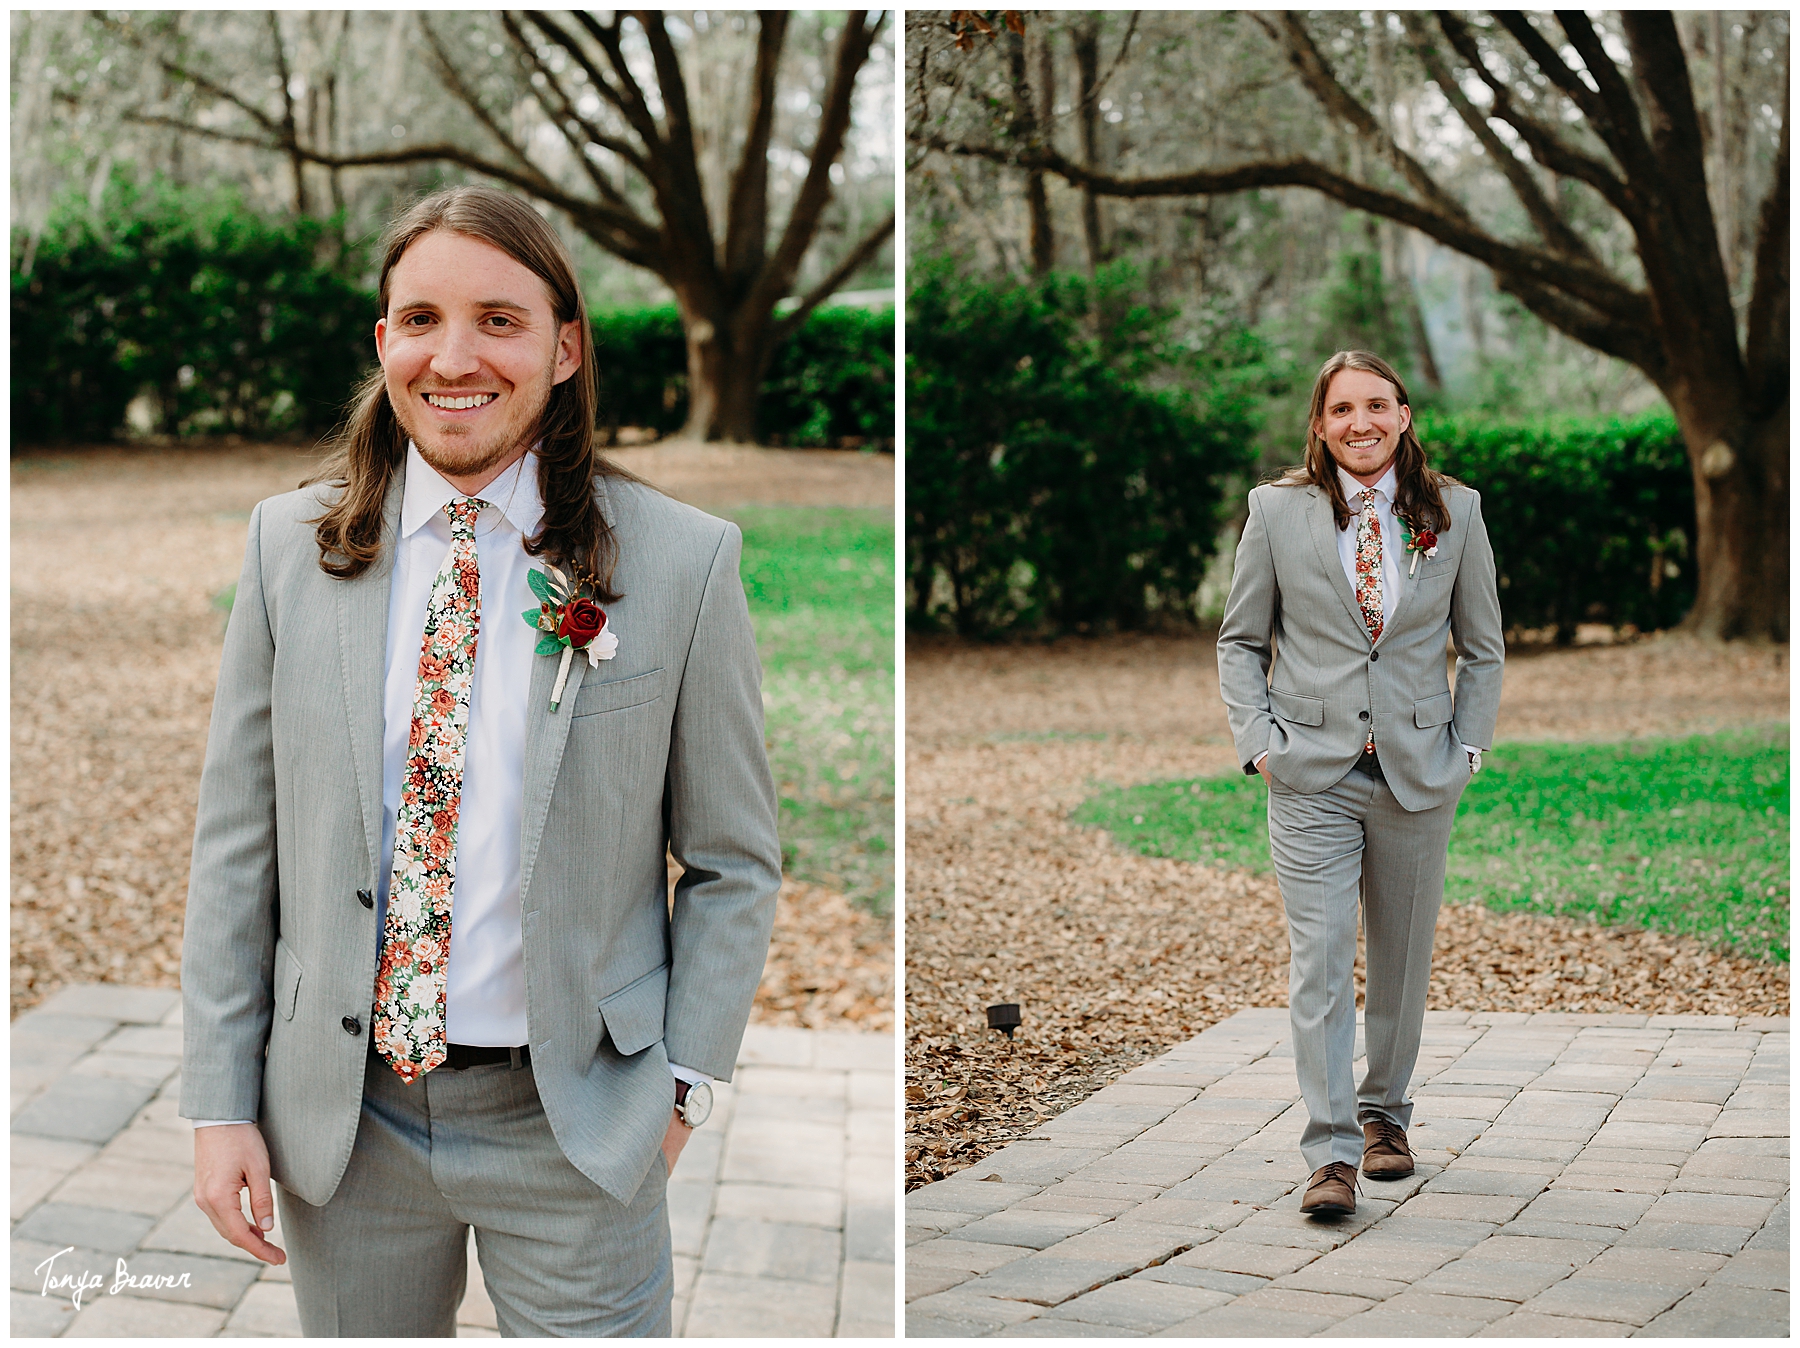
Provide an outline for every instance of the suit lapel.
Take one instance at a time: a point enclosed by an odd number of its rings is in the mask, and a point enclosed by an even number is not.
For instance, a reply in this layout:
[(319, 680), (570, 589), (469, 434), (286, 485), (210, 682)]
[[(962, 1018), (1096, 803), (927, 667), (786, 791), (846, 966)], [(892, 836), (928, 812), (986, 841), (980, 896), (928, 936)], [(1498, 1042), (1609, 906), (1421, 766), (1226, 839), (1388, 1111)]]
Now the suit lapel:
[(337, 594), (341, 671), (357, 784), (372, 880), (380, 867), (383, 817), (383, 748), (386, 651), (391, 576), (394, 567), (405, 472), (403, 465), (390, 482), (383, 510), (382, 543), (378, 559), (356, 579), (333, 582)]
[(1328, 495), (1316, 486), (1308, 486), (1305, 490), (1310, 498), (1306, 510), (1308, 525), (1319, 561), (1326, 574), (1328, 583), (1337, 594), (1350, 620), (1366, 639), (1367, 631), (1354, 591), (1344, 572), (1337, 545), (1334, 515)]
[(549, 711), (549, 699), (560, 663), (560, 656), (534, 656), (527, 711), (521, 821), (520, 890), (522, 899), (528, 897), (550, 802), (568, 736), (574, 703), (589, 665), (589, 658), (579, 651), (572, 657), (569, 673), (556, 712)]

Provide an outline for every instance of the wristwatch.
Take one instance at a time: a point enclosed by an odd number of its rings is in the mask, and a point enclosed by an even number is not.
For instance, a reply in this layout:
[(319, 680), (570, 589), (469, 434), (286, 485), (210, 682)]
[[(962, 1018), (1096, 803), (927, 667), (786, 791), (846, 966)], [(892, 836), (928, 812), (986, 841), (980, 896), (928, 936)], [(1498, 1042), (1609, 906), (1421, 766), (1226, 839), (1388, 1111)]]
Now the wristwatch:
[(691, 1083), (677, 1079), (675, 1085), (675, 1112), (688, 1128), (697, 1128), (706, 1122), (712, 1110), (713, 1097), (710, 1085), (705, 1082)]

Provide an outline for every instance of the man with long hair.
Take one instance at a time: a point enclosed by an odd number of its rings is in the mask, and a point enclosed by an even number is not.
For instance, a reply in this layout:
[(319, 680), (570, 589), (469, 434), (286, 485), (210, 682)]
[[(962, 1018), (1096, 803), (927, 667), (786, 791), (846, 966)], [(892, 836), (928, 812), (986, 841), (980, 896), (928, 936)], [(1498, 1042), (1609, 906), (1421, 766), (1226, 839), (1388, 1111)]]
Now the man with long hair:
[[(1412, 1174), (1410, 1080), (1418, 1052), (1451, 825), (1460, 794), (1490, 743), (1498, 714), (1504, 648), (1495, 567), (1476, 492), (1428, 468), (1402, 381), (1388, 363), (1367, 352), (1346, 351), (1328, 359), (1313, 386), (1304, 463), (1252, 491), (1217, 649), (1220, 680), (1239, 761), (1267, 783), (1271, 849), (1290, 930), (1290, 1017), (1298, 1082), (1309, 1115), (1300, 1146), (1310, 1172), (1301, 1211), (1324, 1214), (1353, 1212), (1358, 1171), (1384, 1180)], [(1366, 1072), (1355, 1082), (1356, 1013), (1353, 978), (1359, 897), (1366, 937)], [(1447, 675), (1447, 642), (1457, 651), (1454, 697)]]
[[(489, 188), (458, 187), (428, 196), (400, 214), (384, 239), (375, 340), (382, 367), (361, 388), (324, 470), (300, 490), (257, 505), (227, 635), (202, 776), (183, 952), (183, 1115), (196, 1121), (196, 1201), (225, 1239), (272, 1265), (287, 1260), (307, 1336), (454, 1336), (471, 1227), (501, 1331), (509, 1335), (669, 1335), (673, 1269), (664, 1185), (690, 1129), (705, 1121), (712, 1079), (729, 1079), (767, 950), (781, 870), (753, 637), (738, 572), (739, 530), (667, 498), (604, 460), (597, 450), (595, 356), (582, 294), (563, 243), (528, 203)], [(268, 1243), (277, 1184), (288, 1252)], [(684, 869), (670, 894), (666, 856)]]

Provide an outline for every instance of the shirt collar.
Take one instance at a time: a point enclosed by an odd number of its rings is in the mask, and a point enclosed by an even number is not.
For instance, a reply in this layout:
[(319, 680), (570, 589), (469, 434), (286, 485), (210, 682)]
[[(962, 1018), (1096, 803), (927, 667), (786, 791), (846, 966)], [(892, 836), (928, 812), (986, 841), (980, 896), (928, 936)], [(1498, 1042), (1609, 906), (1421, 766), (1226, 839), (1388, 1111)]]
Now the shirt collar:
[[(1389, 504), (1394, 501), (1397, 482), (1394, 468), (1391, 463), (1384, 474), (1374, 485), (1374, 489), (1379, 497), (1384, 497)], [(1341, 487), (1344, 493), (1346, 501), (1354, 500), (1366, 489), (1363, 484), (1339, 466), (1337, 470)]]
[[(480, 499), (485, 500), (525, 537), (535, 534), (542, 520), (543, 510), (535, 452), (530, 450), (479, 493)], [(405, 484), (401, 513), (401, 537), (409, 537), (443, 511), (444, 507), (462, 494), (423, 459), (414, 443), (409, 438)]]

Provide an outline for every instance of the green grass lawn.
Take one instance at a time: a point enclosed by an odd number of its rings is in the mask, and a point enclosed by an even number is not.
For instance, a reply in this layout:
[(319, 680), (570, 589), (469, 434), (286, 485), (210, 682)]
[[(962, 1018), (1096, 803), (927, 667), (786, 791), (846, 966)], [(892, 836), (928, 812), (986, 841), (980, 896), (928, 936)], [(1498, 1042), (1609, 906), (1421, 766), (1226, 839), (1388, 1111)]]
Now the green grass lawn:
[[(1502, 744), (1490, 753), (1463, 796), (1450, 844), (1446, 896), (1449, 901), (1482, 901), (1493, 907), (1574, 915), (1689, 934), (1745, 955), (1786, 961), (1789, 953), (1789, 773), (1786, 726), (1777, 726), (1676, 740), (1642, 740), (1603, 744)], [(1143, 854), (1269, 872), (1265, 789), (1260, 779), (1240, 775), (1104, 789), (1075, 811), (1075, 822), (1108, 829), (1120, 843)]]
[(853, 508), (748, 507), (730, 512), (745, 534), (742, 575), (764, 669), (764, 696), (770, 759), (779, 798), (784, 864), (789, 874), (833, 886), (878, 913), (892, 913), (895, 831), (894, 756), (894, 536), (891, 511)]

